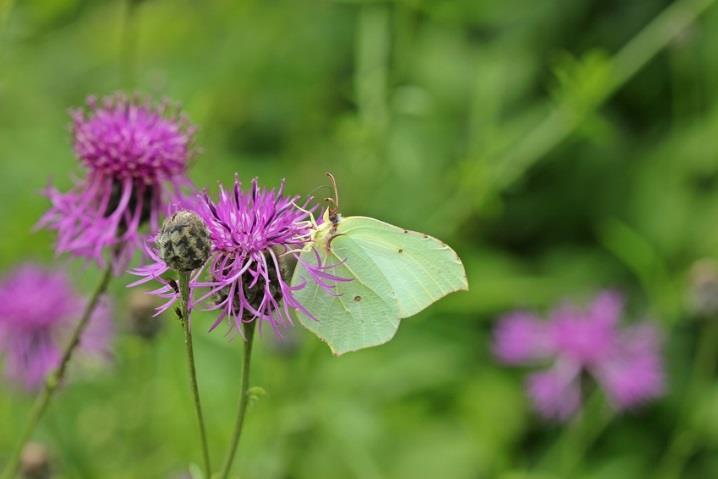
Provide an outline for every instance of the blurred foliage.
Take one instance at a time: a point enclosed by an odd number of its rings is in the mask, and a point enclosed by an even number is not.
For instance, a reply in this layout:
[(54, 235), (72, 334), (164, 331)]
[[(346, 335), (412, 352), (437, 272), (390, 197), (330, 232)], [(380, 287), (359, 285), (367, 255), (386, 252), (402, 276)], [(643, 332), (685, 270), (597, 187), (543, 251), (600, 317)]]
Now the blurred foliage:
[[(328, 196), (325, 170), (338, 177), (344, 213), (371, 216), (437, 236), (453, 244), (467, 265), (471, 292), (452, 296), (405, 324), (390, 345), (338, 358), (298, 327), (279, 343), (268, 331), (261, 335), (253, 381), (257, 388), (237, 462), (238, 478), (490, 478), (513, 479), (656, 477), (708, 478), (718, 476), (718, 394), (713, 373), (716, 344), (710, 343), (700, 363), (695, 344), (710, 326), (691, 317), (684, 304), (687, 271), (696, 260), (718, 254), (718, 90), (718, 8), (709, 8), (695, 23), (691, 18), (711, 0), (685, 0), (670, 7), (679, 12), (658, 28), (644, 30), (671, 2), (664, 0), (617, 1), (575, 0), (393, 0), (142, 1), (0, 0), (0, 216), (2, 223), (0, 266), (6, 270), (27, 259), (67, 264), (87, 291), (98, 277), (93, 268), (52, 256), (52, 234), (30, 232), (48, 203), (39, 193), (50, 179), (65, 189), (80, 172), (70, 149), (67, 110), (89, 95), (132, 89), (179, 100), (200, 130), (201, 154), (190, 174), (199, 186), (214, 190), (217, 180), (228, 183), (235, 172), (270, 186), (287, 177), (290, 192)], [(633, 317), (651, 315), (665, 324), (670, 394), (640, 411), (609, 419), (590, 408), (576, 424), (560, 427), (537, 420), (523, 394), (521, 372), (503, 369), (490, 357), (490, 328), (498, 313), (518, 307), (544, 308), (565, 297), (580, 300), (607, 285), (627, 292)], [(114, 367), (96, 378), (72, 383), (56, 400), (37, 437), (49, 446), (58, 478), (176, 478), (200, 457), (178, 323), (166, 316), (167, 325), (153, 342), (121, 334)], [(196, 329), (196, 350), (214, 462), (219, 464), (231, 431), (239, 389), (241, 340)], [(3, 388), (0, 397), (0, 462), (16, 436), (31, 398)], [(122, 331), (130, 330), (125, 277), (114, 284), (116, 318)], [(675, 20), (690, 24), (676, 35)], [(198, 316), (196, 325), (210, 324), (210, 317)]]

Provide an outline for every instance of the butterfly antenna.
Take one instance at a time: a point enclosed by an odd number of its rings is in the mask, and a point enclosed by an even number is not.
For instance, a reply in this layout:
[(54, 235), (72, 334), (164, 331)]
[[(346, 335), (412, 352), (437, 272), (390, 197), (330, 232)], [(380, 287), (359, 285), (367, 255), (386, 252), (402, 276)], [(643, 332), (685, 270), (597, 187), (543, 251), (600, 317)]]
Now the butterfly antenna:
[(336, 210), (338, 211), (339, 207), (339, 198), (338, 189), (337, 185), (336, 180), (333, 174), (329, 172), (326, 172), (326, 174), (329, 178), (332, 184), (332, 185), (334, 192), (334, 198), (332, 202), (333, 203)]
[(318, 191), (326, 188), (330, 188), (330, 186), (326, 185), (320, 185), (311, 190), (307, 196), (309, 197), (313, 197)]
[(334, 199), (326, 199), (333, 204), (329, 211), (329, 216), (331, 221), (335, 229), (338, 223), (339, 201), (338, 187), (337, 186), (336, 180), (333, 174), (329, 172), (326, 172), (327, 177), (329, 178), (332, 184), (334, 191)]

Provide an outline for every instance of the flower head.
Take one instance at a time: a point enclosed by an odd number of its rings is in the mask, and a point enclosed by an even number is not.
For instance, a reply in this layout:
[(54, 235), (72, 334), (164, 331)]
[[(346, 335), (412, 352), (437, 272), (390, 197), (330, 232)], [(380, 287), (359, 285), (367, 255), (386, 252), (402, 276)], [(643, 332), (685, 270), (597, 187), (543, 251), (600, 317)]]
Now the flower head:
[[(310, 313), (295, 298), (294, 293), (305, 285), (290, 285), (292, 271), (303, 248), (311, 241), (312, 225), (309, 211), (297, 205), (298, 196), (285, 196), (283, 182), (278, 190), (260, 188), (255, 178), (248, 191), (242, 191), (240, 181), (236, 178), (232, 189), (229, 193), (220, 185), (219, 197), (215, 203), (205, 192), (191, 207), (207, 226), (213, 250), (206, 266), (209, 279), (200, 282), (201, 269), (195, 273), (190, 286), (194, 289), (205, 289), (204, 294), (192, 304), (210, 301), (209, 309), (221, 312), (212, 327), (216, 327), (224, 318), (230, 318), (241, 332), (240, 324), (258, 320), (270, 324), (273, 329), (291, 322), (290, 309), (298, 310), (311, 317)], [(177, 298), (178, 294), (174, 288), (160, 277), (170, 268), (151, 247), (147, 252), (153, 263), (135, 270), (135, 274), (144, 277), (130, 286), (156, 279), (165, 282), (165, 286), (153, 292), (170, 300), (158, 311), (165, 311)], [(342, 280), (324, 271), (323, 265), (303, 264), (313, 280), (325, 289), (331, 289), (325, 280)]]
[[(74, 322), (79, 321), (85, 302), (83, 298), (74, 292), (67, 276), (60, 271), (49, 271), (35, 265), (24, 265), (0, 282), (0, 352), (4, 355), (6, 377), (28, 390), (37, 389), (43, 382), (48, 373), (58, 366), (61, 358), (61, 351), (69, 337)], [(103, 300), (96, 309), (80, 341), (80, 349), (87, 358), (102, 358), (107, 356), (113, 332), (108, 303)]]
[(209, 233), (203, 222), (195, 213), (181, 209), (165, 221), (159, 234), (157, 240), (160, 256), (172, 269), (183, 272), (190, 272), (201, 267), (207, 261), (211, 248)]
[(511, 313), (500, 320), (495, 332), (494, 353), (499, 360), (508, 364), (521, 364), (547, 362), (551, 365), (548, 370), (532, 374), (528, 379), (527, 388), (536, 408), (546, 417), (561, 420), (569, 419), (579, 408), (581, 401), (580, 377), (584, 372), (593, 377), (603, 389), (613, 406), (621, 411), (661, 395), (664, 388), (664, 382), (658, 332), (652, 324), (646, 322), (620, 329), (618, 325), (623, 309), (623, 299), (615, 292), (602, 292), (585, 310), (569, 304), (564, 304), (552, 312), (547, 322), (527, 312)]
[(74, 150), (76, 156), (87, 172), (71, 191), (63, 194), (51, 186), (45, 191), (53, 205), (40, 221), (39, 226), (57, 230), (58, 236), (56, 248), (58, 253), (66, 252), (92, 260), (103, 266), (109, 251), (116, 273), (121, 271), (142, 239), (139, 229), (143, 223), (149, 222), (152, 232), (158, 228), (159, 216), (164, 210), (169, 200), (178, 196), (180, 187), (190, 183), (185, 174), (189, 161), (193, 154), (192, 144), (195, 130), (179, 112), (165, 103), (154, 106), (148, 102), (118, 94), (98, 100), (92, 97), (88, 99), (88, 110), (77, 109), (71, 112)]

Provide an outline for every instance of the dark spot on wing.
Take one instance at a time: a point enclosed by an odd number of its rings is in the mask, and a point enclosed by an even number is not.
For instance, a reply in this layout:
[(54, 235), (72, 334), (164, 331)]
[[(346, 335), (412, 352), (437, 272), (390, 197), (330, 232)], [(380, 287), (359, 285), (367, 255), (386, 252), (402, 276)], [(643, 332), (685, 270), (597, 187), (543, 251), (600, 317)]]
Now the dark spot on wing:
[(404, 234), (408, 234), (410, 232), (408, 230), (404, 229), (403, 232)]
[(362, 299), (362, 297), (358, 295), (354, 297), (354, 301), (357, 302), (361, 301)]
[(429, 239), (429, 236), (425, 234), (423, 236), (424, 239)]
[(399, 253), (401, 254), (401, 252), (402, 254), (404, 250), (403, 249), (399, 249), (398, 252)]

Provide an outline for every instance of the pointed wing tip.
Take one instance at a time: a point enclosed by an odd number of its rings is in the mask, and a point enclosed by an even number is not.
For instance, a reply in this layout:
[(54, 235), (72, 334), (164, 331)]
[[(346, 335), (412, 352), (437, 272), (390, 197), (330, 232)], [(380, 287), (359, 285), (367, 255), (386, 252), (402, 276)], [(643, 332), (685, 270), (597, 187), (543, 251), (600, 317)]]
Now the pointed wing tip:
[(339, 357), (348, 353), (356, 352), (371, 348), (377, 347), (386, 344), (392, 340), (396, 335), (396, 331), (394, 331), (394, 334), (389, 338), (376, 343), (359, 346), (359, 347), (343, 349), (336, 348), (325, 339), (318, 336), (317, 337), (329, 347), (333, 356), (335, 357)]

